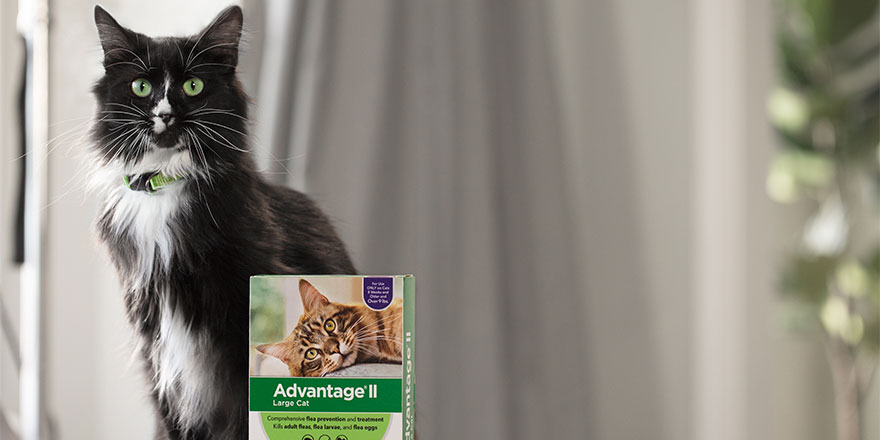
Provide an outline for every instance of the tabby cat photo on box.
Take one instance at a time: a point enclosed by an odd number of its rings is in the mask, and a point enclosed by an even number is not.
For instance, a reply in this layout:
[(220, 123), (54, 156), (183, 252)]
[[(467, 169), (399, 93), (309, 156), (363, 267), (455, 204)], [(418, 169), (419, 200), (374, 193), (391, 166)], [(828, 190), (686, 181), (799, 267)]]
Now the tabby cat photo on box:
[[(259, 376), (324, 377), (346, 376), (399, 377), (401, 372), (403, 315), (402, 298), (396, 298), (385, 308), (377, 311), (365, 304), (363, 298), (363, 279), (359, 277), (346, 278), (280, 279), (252, 293), (251, 318), (251, 346), (255, 349), (251, 359), (251, 374)], [(284, 365), (271, 364), (275, 359)]]

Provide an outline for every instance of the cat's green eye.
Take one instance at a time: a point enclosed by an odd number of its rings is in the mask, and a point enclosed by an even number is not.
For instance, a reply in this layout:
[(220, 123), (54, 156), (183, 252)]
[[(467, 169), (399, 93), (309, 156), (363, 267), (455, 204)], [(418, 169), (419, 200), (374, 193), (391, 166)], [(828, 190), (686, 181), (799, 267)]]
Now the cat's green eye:
[(318, 350), (314, 348), (309, 348), (305, 353), (305, 358), (308, 360), (314, 360), (318, 355)]
[(336, 328), (336, 323), (331, 319), (327, 319), (324, 324), (324, 328), (327, 332), (331, 332), (335, 330)]
[(192, 77), (184, 82), (183, 87), (185, 94), (189, 96), (195, 96), (199, 94), (203, 91), (204, 87), (204, 82), (200, 79), (196, 77)]
[(134, 94), (139, 97), (145, 97), (149, 96), (152, 90), (152, 86), (150, 82), (143, 78), (139, 78), (134, 80), (131, 84), (131, 89)]

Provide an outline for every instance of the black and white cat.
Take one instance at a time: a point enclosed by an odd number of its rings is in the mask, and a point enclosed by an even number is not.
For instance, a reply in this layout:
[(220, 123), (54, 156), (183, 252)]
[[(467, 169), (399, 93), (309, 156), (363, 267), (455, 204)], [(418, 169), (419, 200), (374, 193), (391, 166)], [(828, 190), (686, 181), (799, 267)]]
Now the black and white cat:
[(328, 274), (356, 273), (348, 254), (329, 221), (309, 198), (301, 193), (267, 183), (255, 167), (247, 140), (247, 98), (236, 76), (243, 13), (237, 6), (224, 10), (204, 31), (188, 38), (151, 38), (120, 26), (103, 8), (95, 7), (95, 19), (104, 53), (105, 74), (92, 88), (99, 108), (93, 130), (95, 161), (103, 202), (96, 226), (122, 281), (125, 303), (148, 374), (159, 418), (157, 439), (246, 439), (248, 356), (248, 284), (250, 275), (271, 273)]

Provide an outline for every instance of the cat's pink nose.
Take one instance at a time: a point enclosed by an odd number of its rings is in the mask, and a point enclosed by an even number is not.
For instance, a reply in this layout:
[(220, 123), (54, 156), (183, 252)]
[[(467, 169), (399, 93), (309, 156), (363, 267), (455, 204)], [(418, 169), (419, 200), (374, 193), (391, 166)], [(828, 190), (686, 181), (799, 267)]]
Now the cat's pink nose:
[(333, 354), (341, 352), (340, 348), (340, 344), (338, 342), (332, 341), (334, 342), (327, 342), (325, 351), (330, 353)]

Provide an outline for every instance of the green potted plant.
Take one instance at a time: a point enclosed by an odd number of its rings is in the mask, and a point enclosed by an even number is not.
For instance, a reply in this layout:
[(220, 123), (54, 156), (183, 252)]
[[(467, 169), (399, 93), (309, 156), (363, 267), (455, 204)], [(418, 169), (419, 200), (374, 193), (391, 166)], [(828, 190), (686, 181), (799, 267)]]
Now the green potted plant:
[(877, 0), (777, 0), (778, 82), (768, 101), (769, 118), (778, 135), (780, 148), (766, 178), (768, 195), (777, 202), (788, 204), (805, 214), (797, 246), (788, 250), (780, 278), (780, 290), (801, 313), (802, 317), (822, 334), (834, 387), (838, 440), (858, 440), (862, 439), (863, 406), (866, 393), (875, 377), (880, 343), (880, 146), (880, 100), (880, 24)]

